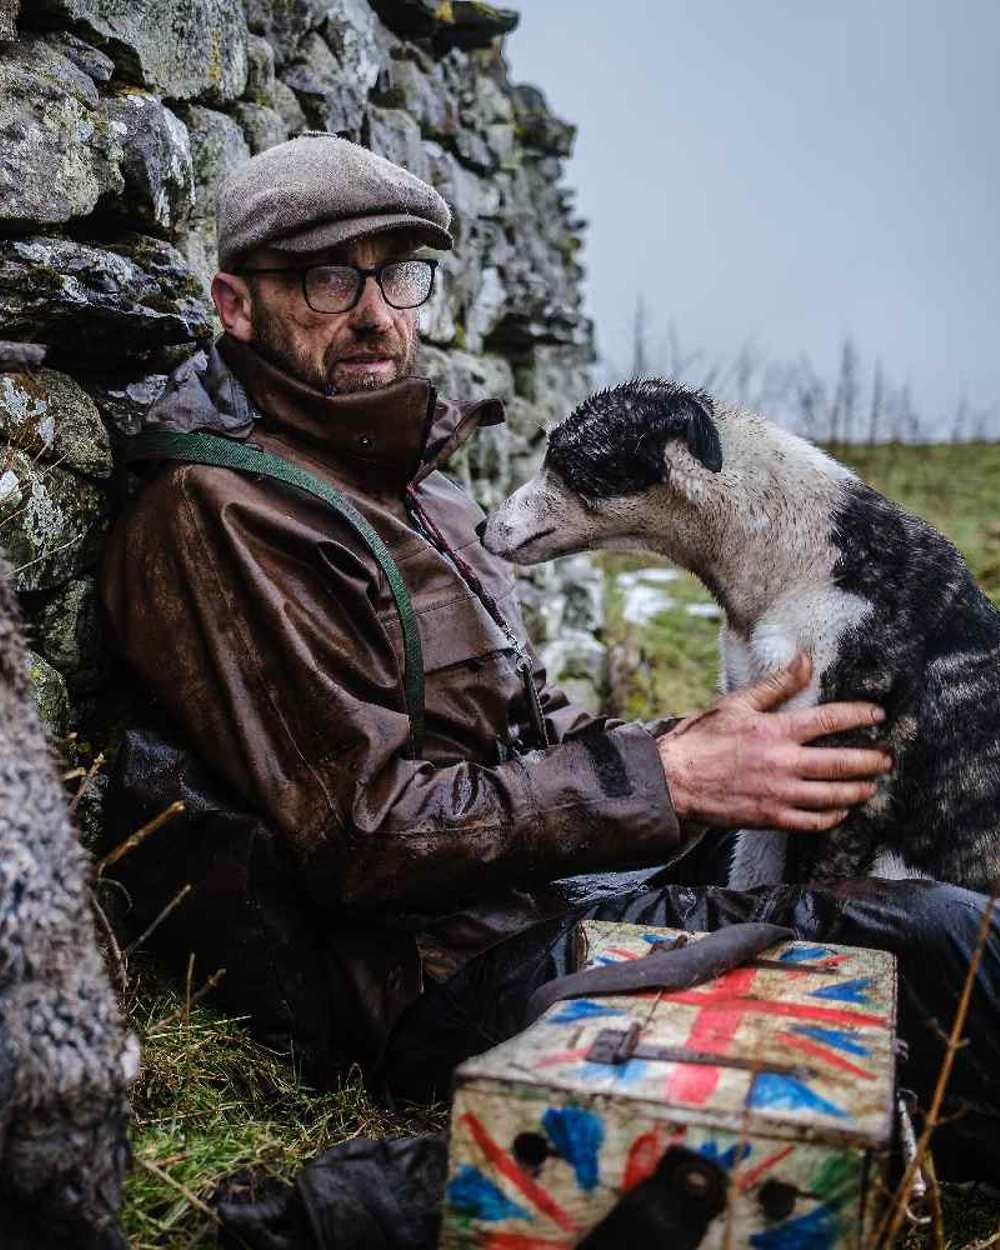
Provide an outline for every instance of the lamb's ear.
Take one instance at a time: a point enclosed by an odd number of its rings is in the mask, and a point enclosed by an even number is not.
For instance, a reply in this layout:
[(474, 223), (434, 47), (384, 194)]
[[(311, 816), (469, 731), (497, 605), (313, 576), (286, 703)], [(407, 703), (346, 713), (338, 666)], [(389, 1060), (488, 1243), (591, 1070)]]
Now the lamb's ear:
[(687, 400), (686, 443), (691, 454), (709, 470), (714, 473), (720, 472), (723, 464), (722, 446), (720, 437), (709, 407), (700, 397), (689, 396)]

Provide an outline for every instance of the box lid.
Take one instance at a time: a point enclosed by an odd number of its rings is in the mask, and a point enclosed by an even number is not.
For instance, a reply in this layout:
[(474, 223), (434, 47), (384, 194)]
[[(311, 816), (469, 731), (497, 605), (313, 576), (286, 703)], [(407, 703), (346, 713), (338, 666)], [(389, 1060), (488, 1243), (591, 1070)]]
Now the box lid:
[[(587, 1095), (599, 1094), (679, 1109), (683, 1120), (778, 1137), (835, 1140), (870, 1147), (886, 1145), (891, 1137), (895, 1058), (896, 968), (890, 953), (815, 942), (786, 942), (767, 950), (763, 956), (708, 983), (681, 992), (646, 991), (627, 995), (566, 1000), (552, 1006), (530, 1029), (459, 1067), (458, 1083), (489, 1081)], [(631, 925), (584, 922), (577, 930), (579, 967), (641, 958), (658, 942), (699, 939), (705, 935)]]

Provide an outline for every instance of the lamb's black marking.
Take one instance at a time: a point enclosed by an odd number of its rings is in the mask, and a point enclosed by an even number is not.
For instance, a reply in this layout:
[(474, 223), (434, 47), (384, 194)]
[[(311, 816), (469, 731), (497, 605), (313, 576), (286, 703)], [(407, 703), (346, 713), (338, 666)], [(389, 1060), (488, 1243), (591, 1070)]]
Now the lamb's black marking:
[(545, 465), (557, 472), (565, 483), (584, 498), (599, 499), (638, 493), (665, 478), (664, 446), (670, 437), (683, 437), (691, 454), (713, 473), (722, 468), (722, 447), (713, 418), (712, 402), (707, 395), (666, 381), (637, 379), (591, 395), (550, 434)]
[(869, 869), (879, 848), (897, 849), (906, 863), (936, 878), (960, 882), (987, 892), (992, 886), (987, 865), (996, 863), (995, 847), (1000, 825), (1000, 612), (976, 585), (959, 552), (937, 531), (860, 482), (845, 485), (844, 502), (833, 518), (833, 540), (840, 553), (833, 572), (836, 585), (871, 602), (872, 612), (840, 639), (838, 659), (823, 674), (821, 701), (862, 698), (881, 703), (888, 715), (883, 725), (854, 739), (879, 738), (892, 745), (897, 766), (890, 784), (890, 800), (885, 811), (856, 810), (837, 830), (821, 839), (790, 838), (789, 849), (794, 858), (790, 879), (859, 875)]

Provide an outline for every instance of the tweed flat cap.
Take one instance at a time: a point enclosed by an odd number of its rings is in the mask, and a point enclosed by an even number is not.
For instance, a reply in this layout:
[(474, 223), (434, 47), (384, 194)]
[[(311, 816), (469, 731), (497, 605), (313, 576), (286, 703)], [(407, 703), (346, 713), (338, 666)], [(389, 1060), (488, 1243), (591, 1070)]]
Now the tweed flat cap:
[(221, 184), (217, 198), (217, 242), (220, 268), (231, 269), (250, 251), (264, 245), (292, 252), (305, 252), (330, 247), (396, 228), (410, 228), (426, 246), (450, 250), (453, 241), (449, 232), (450, 212), (443, 198), (429, 185), (400, 166), (348, 140), (322, 132), (308, 132), (263, 151), (232, 172)]

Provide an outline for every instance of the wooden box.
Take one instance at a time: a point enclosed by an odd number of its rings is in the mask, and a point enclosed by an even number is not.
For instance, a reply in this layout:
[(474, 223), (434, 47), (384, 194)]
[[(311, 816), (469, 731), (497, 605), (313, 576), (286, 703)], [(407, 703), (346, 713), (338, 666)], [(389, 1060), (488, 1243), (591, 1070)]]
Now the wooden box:
[[(893, 1125), (896, 977), (894, 956), (882, 952), (807, 942), (787, 942), (711, 982), (679, 993), (652, 992), (558, 1002), (526, 1031), (457, 1069), (441, 1246), (446, 1250), (568, 1250), (609, 1213), (621, 1196), (652, 1173), (668, 1145), (682, 1145), (721, 1164), (729, 1181), (724, 1212), (711, 1221), (700, 1245), (722, 1249), (748, 1246), (763, 1250), (861, 1250), (877, 1213)], [(641, 958), (654, 944), (678, 938), (676, 931), (587, 921), (577, 932), (578, 967)]]

